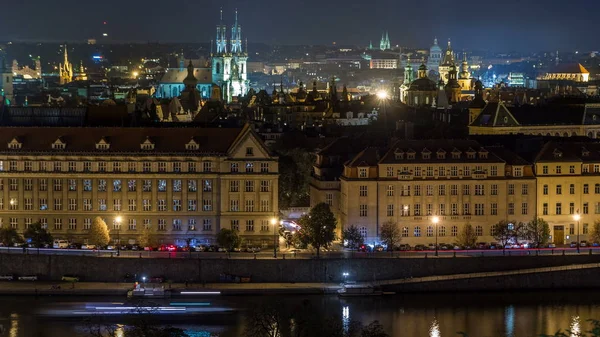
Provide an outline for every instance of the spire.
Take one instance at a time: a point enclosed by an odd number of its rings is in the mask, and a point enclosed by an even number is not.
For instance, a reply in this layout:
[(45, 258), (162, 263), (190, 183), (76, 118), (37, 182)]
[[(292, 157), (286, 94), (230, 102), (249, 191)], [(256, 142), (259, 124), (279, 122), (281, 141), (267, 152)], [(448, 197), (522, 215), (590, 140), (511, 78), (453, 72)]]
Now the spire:
[(438, 40), (436, 36), (434, 39), (434, 45), (438, 45)]
[(556, 61), (555, 59), (556, 65), (559, 65), (560, 61), (559, 55), (559, 51), (557, 49), (556, 54)]
[(64, 50), (64, 64), (67, 65), (68, 63), (68, 55), (67, 46), (65, 43)]

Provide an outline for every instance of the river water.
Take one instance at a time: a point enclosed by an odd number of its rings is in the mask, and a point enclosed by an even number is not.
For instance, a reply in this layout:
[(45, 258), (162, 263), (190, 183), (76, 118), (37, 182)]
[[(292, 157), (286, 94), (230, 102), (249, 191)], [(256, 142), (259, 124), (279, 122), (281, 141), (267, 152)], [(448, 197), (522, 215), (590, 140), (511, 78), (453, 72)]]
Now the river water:
[[(282, 315), (291, 321), (305, 308), (318, 319), (330, 319), (342, 322), (359, 321), (365, 324), (378, 320), (391, 336), (400, 337), (424, 336), (439, 337), (457, 336), (457, 332), (467, 332), (470, 337), (532, 337), (544, 333), (554, 333), (560, 329), (587, 331), (589, 319), (600, 319), (600, 294), (594, 290), (576, 291), (507, 292), (501, 293), (413, 294), (382, 297), (340, 299), (335, 296), (293, 296), (281, 297), (269, 296), (219, 297), (161, 300), (155, 304), (161, 306), (178, 305), (201, 306), (195, 308), (221, 308), (227, 311), (218, 313), (175, 316), (156, 314), (151, 317), (156, 322), (182, 328), (192, 336), (212, 336), (233, 337), (241, 336), (249, 314), (265, 308), (273, 308), (286, 314)], [(92, 308), (117, 306), (125, 302), (125, 298), (71, 297), (2, 297), (0, 301), (0, 336), (20, 337), (25, 336), (41, 337), (60, 336), (87, 337), (89, 324), (82, 317), (73, 317), (70, 313), (81, 314), (82, 307)], [(110, 317), (103, 315), (104, 322), (109, 321), (115, 324), (129, 324), (126, 318), (116, 315)], [(314, 336), (320, 336), (319, 331), (315, 331)]]

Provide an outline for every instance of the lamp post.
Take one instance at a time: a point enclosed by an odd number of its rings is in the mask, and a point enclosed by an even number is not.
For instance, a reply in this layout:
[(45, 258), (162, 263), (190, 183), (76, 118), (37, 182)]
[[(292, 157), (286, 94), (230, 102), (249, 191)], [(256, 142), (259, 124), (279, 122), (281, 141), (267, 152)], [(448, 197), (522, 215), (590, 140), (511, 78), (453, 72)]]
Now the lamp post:
[(271, 220), (271, 223), (273, 227), (274, 235), (274, 258), (277, 258), (277, 247), (278, 243), (277, 236), (277, 229), (276, 225), (278, 222), (276, 218), (274, 216)]
[(577, 253), (580, 253), (580, 242), (579, 238), (580, 230), (579, 226), (580, 222), (580, 218), (581, 218), (580, 214), (576, 213), (573, 217), (576, 222), (577, 220), (577, 240), (576, 245), (577, 249)]
[(438, 230), (437, 225), (439, 221), (439, 217), (435, 216), (432, 219), (433, 225), (434, 223), (435, 237), (435, 255), (437, 258), (438, 254)]
[(120, 256), (120, 226), (122, 219), (122, 217), (121, 216), (117, 216), (115, 219), (115, 221), (117, 225), (117, 256)]
[(380, 103), (383, 108), (383, 115), (385, 124), (387, 125), (387, 119), (386, 102), (389, 97), (388, 93), (386, 91), (382, 90), (380, 90), (376, 95), (377, 97), (380, 101)]

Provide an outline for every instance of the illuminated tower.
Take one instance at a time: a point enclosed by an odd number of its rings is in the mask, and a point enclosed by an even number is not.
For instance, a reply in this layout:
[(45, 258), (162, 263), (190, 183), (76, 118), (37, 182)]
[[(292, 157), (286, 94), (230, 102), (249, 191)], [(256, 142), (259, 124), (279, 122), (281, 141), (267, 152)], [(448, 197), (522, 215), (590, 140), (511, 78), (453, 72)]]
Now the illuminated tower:
[(2, 100), (8, 104), (13, 100), (13, 73), (10, 68), (6, 66), (4, 58), (0, 54), (0, 100)]
[(391, 44), (389, 38), (389, 33), (384, 33), (386, 34), (382, 33), (382, 37), (380, 41), (380, 50), (383, 51), (391, 49)]
[(467, 59), (467, 54), (463, 52), (463, 60), (461, 66), (461, 70), (458, 76), (458, 81), (460, 85), (463, 90), (471, 90), (472, 84), (472, 80)]
[(72, 82), (73, 76), (73, 68), (72, 64), (68, 61), (68, 56), (67, 45), (65, 45), (64, 48), (64, 59), (63, 63), (60, 63), (58, 68), (59, 74), (59, 83), (62, 85)]
[(222, 97), (221, 98), (226, 101), (230, 101), (231, 98), (230, 93), (230, 87), (229, 82), (231, 74), (231, 63), (232, 57), (227, 51), (227, 46), (226, 27), (223, 23), (223, 12), (221, 8), (220, 15), (220, 21), (217, 27), (216, 46), (217, 50), (215, 55), (212, 55), (212, 76), (213, 82), (221, 88)]
[(448, 83), (450, 67), (455, 66), (455, 61), (450, 39), (448, 41), (448, 46), (441, 61), (439, 68), (440, 77), (444, 82), (445, 84)]

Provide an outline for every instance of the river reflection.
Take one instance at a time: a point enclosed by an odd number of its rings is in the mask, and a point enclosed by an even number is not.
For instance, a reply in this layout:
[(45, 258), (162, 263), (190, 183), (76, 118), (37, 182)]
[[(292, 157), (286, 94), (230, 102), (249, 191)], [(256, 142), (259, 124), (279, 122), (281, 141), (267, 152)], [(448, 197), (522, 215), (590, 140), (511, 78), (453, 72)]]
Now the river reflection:
[[(365, 324), (378, 320), (390, 335), (396, 337), (443, 337), (458, 336), (457, 332), (465, 332), (472, 337), (530, 337), (545, 333), (554, 333), (560, 329), (570, 329), (575, 337), (579, 331), (588, 331), (588, 319), (600, 319), (600, 294), (591, 291), (472, 294), (424, 294), (381, 297), (340, 299), (334, 296), (249, 297), (230, 297), (212, 298), (212, 305), (234, 309), (233, 313), (220, 315), (168, 318), (159, 315), (155, 317), (163, 323), (181, 327), (196, 336), (238, 337), (242, 335), (246, 313), (259, 307), (271, 305), (293, 313), (296, 308), (310, 302), (311, 309), (318, 318), (333, 317), (339, 321), (344, 329), (348, 329), (352, 321), (359, 321)], [(28, 298), (0, 298), (0, 314), (1, 336), (18, 337), (40, 337), (63, 336), (86, 337), (85, 328), (81, 318), (57, 317), (42, 317), (38, 315), (44, 309), (57, 307), (63, 309), (76, 302), (121, 301), (125, 299), (73, 298)], [(114, 324), (127, 324), (122, 317), (112, 317)], [(291, 313), (289, 326), (294, 326), (296, 317)], [(320, 336), (316, 330), (314, 336)]]

